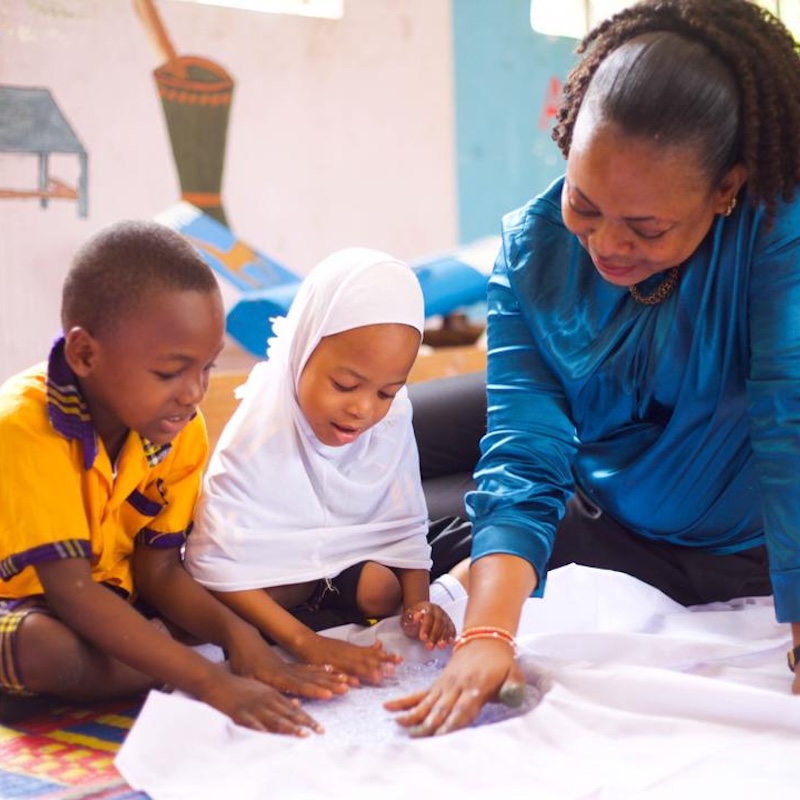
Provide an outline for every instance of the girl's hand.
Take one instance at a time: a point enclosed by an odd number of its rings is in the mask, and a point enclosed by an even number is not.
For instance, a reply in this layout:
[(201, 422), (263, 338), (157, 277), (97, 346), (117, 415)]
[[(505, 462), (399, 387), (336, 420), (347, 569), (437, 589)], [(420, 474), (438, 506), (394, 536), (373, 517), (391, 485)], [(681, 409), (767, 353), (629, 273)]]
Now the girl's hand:
[(402, 629), (407, 637), (421, 640), (429, 651), (437, 646), (443, 648), (452, 643), (455, 637), (455, 626), (448, 614), (439, 606), (428, 601), (424, 601), (415, 604), (403, 612), (400, 620)]
[(312, 666), (287, 662), (267, 644), (259, 634), (255, 633), (247, 643), (241, 639), (230, 649), (229, 660), (231, 670), (234, 674), (246, 678), (253, 678), (282, 692), (312, 699), (329, 699), (347, 692), (349, 680), (347, 676), (329, 664), (324, 664)]
[(501, 695), (513, 697), (519, 695), (519, 688), (525, 684), (525, 677), (514, 657), (514, 651), (504, 642), (481, 638), (459, 648), (436, 681), (426, 690), (385, 703), (384, 707), (390, 711), (405, 711), (397, 719), (398, 723), (409, 730), (411, 736), (418, 737), (444, 734), (467, 726), (475, 719), (486, 702), (497, 700)]
[(401, 657), (385, 650), (381, 642), (377, 641), (369, 646), (361, 646), (321, 635), (315, 634), (309, 645), (303, 649), (302, 659), (309, 664), (328, 665), (349, 675), (351, 685), (358, 686), (362, 680), (371, 684), (380, 684), (385, 677), (393, 674), (395, 665), (402, 661)]

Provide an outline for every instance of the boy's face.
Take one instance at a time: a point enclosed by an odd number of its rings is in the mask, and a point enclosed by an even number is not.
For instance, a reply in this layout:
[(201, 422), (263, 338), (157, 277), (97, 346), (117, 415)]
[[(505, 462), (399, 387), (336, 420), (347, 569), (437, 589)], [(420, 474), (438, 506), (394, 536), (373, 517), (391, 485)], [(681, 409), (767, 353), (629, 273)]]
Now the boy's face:
[(78, 376), (97, 431), (112, 456), (116, 456), (130, 429), (158, 444), (168, 443), (182, 430), (194, 414), (208, 387), (210, 370), (224, 343), (225, 318), (220, 292), (172, 291), (154, 295), (107, 333), (96, 338), (82, 328), (75, 328), (67, 334), (67, 359)]
[(379, 324), (356, 328), (323, 338), (308, 359), (298, 383), (297, 392), (299, 405), (314, 434), (324, 445), (335, 446), (350, 444), (362, 433), (381, 421), (389, 411), (393, 398), (405, 383), (418, 351), (421, 335), (413, 327), (400, 324)]

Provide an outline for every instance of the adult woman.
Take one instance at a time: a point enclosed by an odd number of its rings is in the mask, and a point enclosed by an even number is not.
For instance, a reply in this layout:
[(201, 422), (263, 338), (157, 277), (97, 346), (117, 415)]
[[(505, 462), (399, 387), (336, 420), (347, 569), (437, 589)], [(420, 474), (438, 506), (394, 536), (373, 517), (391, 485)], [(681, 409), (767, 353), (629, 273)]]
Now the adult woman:
[(792, 200), (800, 174), (800, 60), (789, 32), (772, 16), (747, 0), (647, 0), (604, 22), (581, 43), (582, 59), (568, 78), (554, 136), (567, 160), (565, 176), (522, 209), (505, 217), (503, 247), (488, 288), (488, 425), (468, 507), (475, 528), (466, 625), (449, 666), (428, 691), (388, 704), (417, 735), (443, 733), (470, 723), (484, 703), (521, 681), (512, 646), (523, 600), (544, 590), (545, 569), (571, 561), (623, 571), (642, 578), (686, 604), (774, 592), (778, 620), (791, 622), (795, 646), (800, 644), (800, 280), (800, 204)]

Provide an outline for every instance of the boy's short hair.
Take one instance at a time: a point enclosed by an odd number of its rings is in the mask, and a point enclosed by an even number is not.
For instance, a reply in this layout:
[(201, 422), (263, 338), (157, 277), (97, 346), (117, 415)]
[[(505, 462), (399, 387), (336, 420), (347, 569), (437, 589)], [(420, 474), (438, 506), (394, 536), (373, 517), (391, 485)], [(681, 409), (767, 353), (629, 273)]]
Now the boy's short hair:
[(126, 220), (104, 228), (77, 251), (63, 285), (61, 315), (64, 333), (76, 326), (83, 327), (94, 336), (108, 332), (121, 320), (129, 316), (151, 297), (161, 291), (188, 291), (209, 292), (218, 288), (215, 275), (196, 250), (181, 234), (159, 223), (143, 220)]

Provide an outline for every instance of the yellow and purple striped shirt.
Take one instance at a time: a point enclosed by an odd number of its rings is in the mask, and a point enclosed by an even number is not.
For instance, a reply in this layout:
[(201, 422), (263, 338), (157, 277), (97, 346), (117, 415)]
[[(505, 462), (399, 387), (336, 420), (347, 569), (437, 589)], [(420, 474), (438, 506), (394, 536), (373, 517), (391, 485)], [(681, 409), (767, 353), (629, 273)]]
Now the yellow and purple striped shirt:
[(43, 592), (34, 568), (37, 563), (64, 558), (89, 558), (94, 579), (127, 594), (134, 594), (130, 562), (136, 541), (155, 547), (178, 547), (184, 542), (190, 526), (208, 453), (208, 441), (204, 420), (199, 412), (170, 445), (157, 446), (131, 430), (118, 459), (115, 472), (100, 438), (96, 434), (77, 380), (63, 357), (63, 337), (55, 343), (47, 364), (40, 364), (7, 380), (0, 388), (0, 577), (0, 598), (20, 598)]

